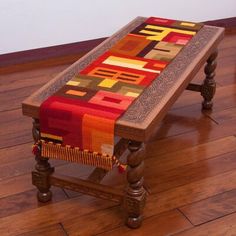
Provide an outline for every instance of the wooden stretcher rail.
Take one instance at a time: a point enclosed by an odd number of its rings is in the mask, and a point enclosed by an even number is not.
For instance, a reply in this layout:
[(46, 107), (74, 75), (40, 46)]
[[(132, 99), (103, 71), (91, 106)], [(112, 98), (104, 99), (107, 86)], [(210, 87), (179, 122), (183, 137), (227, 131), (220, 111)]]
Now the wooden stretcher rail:
[(96, 183), (90, 182), (86, 180), (79, 179), (72, 177), (56, 174), (52, 174), (50, 177), (50, 183), (51, 185), (79, 192), (85, 194), (89, 195), (103, 199), (114, 201), (120, 203), (123, 201), (124, 192), (110, 186), (100, 184)]

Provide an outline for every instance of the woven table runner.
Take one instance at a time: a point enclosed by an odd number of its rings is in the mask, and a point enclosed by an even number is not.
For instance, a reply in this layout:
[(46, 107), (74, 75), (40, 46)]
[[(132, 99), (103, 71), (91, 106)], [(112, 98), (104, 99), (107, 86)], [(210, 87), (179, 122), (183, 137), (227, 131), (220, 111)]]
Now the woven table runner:
[(130, 105), (154, 79), (158, 79), (158, 76), (190, 40), (202, 26), (202, 24), (166, 19), (151, 17), (124, 37), (117, 43), (78, 74), (69, 81), (60, 89), (41, 104), (39, 117), (40, 123), (40, 132), (41, 136), (40, 147), (42, 157), (60, 159), (91, 165), (109, 170), (112, 169), (113, 165), (118, 163), (114, 154), (114, 129), (116, 120), (127, 110)]

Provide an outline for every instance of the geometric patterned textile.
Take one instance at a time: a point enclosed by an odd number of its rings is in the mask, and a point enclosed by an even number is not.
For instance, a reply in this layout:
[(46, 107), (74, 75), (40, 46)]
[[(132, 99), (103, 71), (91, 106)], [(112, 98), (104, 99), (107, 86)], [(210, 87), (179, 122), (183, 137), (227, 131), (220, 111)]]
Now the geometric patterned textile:
[[(75, 148), (82, 153), (78, 159), (79, 162), (97, 166), (95, 158), (105, 158), (107, 165), (101, 165), (105, 169), (111, 169), (115, 159), (113, 155), (114, 149), (114, 129), (116, 120), (127, 110), (130, 105), (154, 79), (158, 79), (159, 74), (161, 73), (191, 39), (202, 26), (202, 24), (160, 18), (154, 17), (150, 17), (119, 41), (112, 47), (64, 85), (64, 86), (42, 103), (40, 107), (40, 125), (41, 137), (44, 141), (42, 147), (43, 154), (48, 158), (55, 158), (55, 154), (53, 150), (56, 150), (57, 158), (76, 161), (76, 156), (71, 157), (70, 151), (62, 151)], [(93, 153), (90, 162), (84, 153), (85, 162), (81, 161), (83, 152)], [(52, 146), (57, 145), (57, 149)]]

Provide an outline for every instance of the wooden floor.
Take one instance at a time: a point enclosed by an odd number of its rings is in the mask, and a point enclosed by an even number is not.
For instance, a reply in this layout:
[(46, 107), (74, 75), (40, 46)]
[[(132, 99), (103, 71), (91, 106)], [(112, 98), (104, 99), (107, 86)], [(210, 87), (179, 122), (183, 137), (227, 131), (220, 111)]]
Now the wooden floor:
[[(236, 235), (236, 34), (226, 35), (219, 48), (219, 53), (217, 75), (217, 90), (213, 112), (201, 113), (201, 96), (197, 93), (185, 91), (170, 111), (161, 125), (157, 129), (156, 135), (147, 145), (147, 153), (145, 175), (146, 186), (149, 193), (144, 215), (144, 221), (142, 227), (136, 230), (131, 230), (123, 226), (122, 211), (119, 206), (113, 203), (57, 188), (52, 188), (54, 196), (53, 201), (48, 204), (37, 203), (35, 187), (31, 183), (31, 171), (34, 165), (34, 159), (31, 153), (31, 120), (21, 115), (21, 101), (49, 80), (68, 65), (63, 65), (8, 74), (0, 75), (0, 219), (0, 236), (11, 235), (109, 235), (150, 235), (223, 236), (229, 236)], [(87, 177), (92, 168), (63, 162), (53, 162), (58, 172), (74, 176)], [(114, 170), (102, 182), (122, 188), (125, 177)], [(202, 79), (203, 73), (199, 72), (195, 79), (199, 83)]]

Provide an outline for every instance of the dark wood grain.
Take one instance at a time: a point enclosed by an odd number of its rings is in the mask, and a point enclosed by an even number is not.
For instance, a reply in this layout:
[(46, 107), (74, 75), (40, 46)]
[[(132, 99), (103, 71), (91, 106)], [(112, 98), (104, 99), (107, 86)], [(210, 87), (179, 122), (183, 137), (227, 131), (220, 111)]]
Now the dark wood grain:
[(225, 236), (227, 235), (232, 236), (230, 235), (234, 236), (236, 231), (236, 213), (235, 213), (228, 216), (223, 217), (225, 218), (220, 218), (212, 222), (207, 223), (198, 227), (195, 227), (191, 229), (175, 234), (175, 236), (187, 236), (191, 235), (191, 236), (210, 235), (214, 235)]
[(61, 224), (52, 224), (54, 225), (50, 225), (46, 227), (41, 227), (43, 228), (36, 229), (32, 231), (21, 234), (18, 236), (42, 236), (40, 235), (49, 236), (67, 236), (67, 234), (64, 230)]
[[(18, 213), (22, 213), (28, 210), (36, 209), (36, 208), (44, 206), (44, 204), (39, 204), (36, 197), (36, 190), (34, 189), (32, 190), (31, 190), (9, 196), (4, 198), (0, 198), (0, 204), (1, 208), (0, 217), (1, 218), (13, 215)], [(58, 188), (53, 187), (53, 191), (55, 194), (55, 198), (52, 200), (54, 203), (62, 201), (67, 199), (67, 197), (63, 190)]]
[(191, 223), (195, 225), (199, 225), (216, 219), (226, 215), (228, 215), (236, 211), (236, 188), (231, 191), (225, 192), (221, 194), (200, 201), (180, 208), (180, 210), (183, 214), (187, 216)]
[[(176, 210), (166, 212), (157, 216), (151, 217), (145, 219), (141, 228), (137, 230), (132, 230), (122, 225), (118, 230), (113, 226), (118, 225), (123, 223), (119, 221), (119, 215), (122, 214), (116, 210), (118, 209), (109, 209), (105, 211), (101, 211), (96, 214), (97, 218), (95, 222), (88, 225), (83, 228), (78, 227), (85, 222), (91, 222), (91, 219), (89, 215), (84, 216), (79, 218), (77, 223), (74, 221), (64, 221), (63, 224), (65, 228), (69, 235), (73, 235), (75, 232), (79, 232), (81, 235), (86, 234), (93, 234), (99, 232), (106, 232), (100, 234), (103, 235), (135, 235), (150, 235), (157, 236), (170, 235), (187, 229), (192, 228), (191, 223), (180, 213)], [(107, 233), (107, 229), (114, 227), (114, 230), (108, 231)], [(116, 217), (112, 216), (112, 212), (115, 212)], [(107, 221), (103, 219), (108, 219)]]

